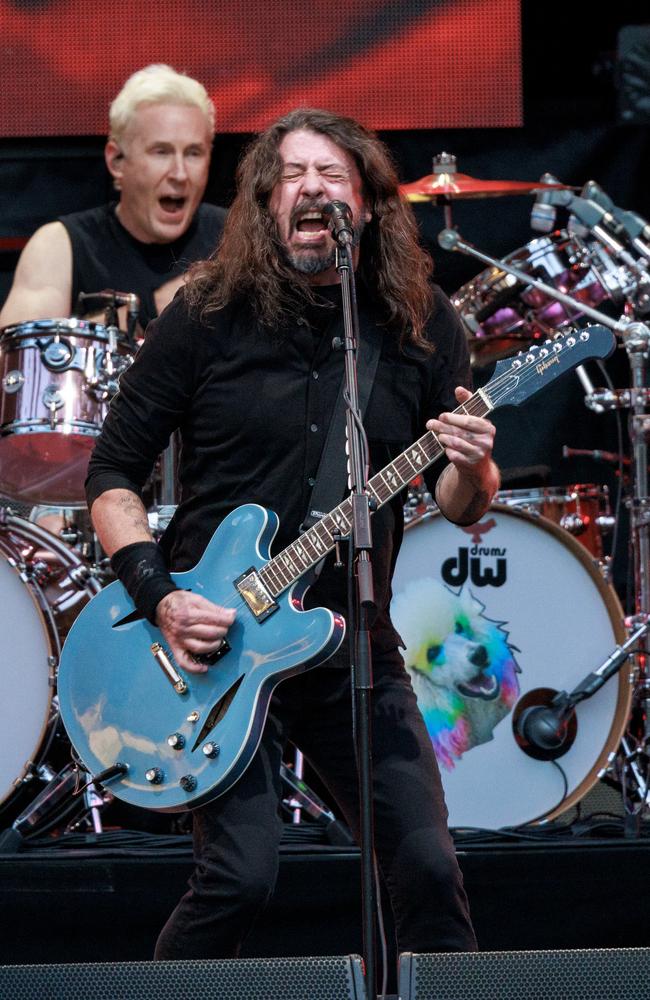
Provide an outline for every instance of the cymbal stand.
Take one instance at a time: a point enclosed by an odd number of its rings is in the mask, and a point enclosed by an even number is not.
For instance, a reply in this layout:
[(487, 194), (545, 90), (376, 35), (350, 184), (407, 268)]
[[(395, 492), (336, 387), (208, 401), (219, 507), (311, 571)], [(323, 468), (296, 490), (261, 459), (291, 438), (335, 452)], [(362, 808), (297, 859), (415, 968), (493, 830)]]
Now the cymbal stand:
[[(632, 494), (628, 503), (630, 514), (630, 537), (633, 559), (634, 585), (634, 615), (625, 623), (631, 628), (648, 622), (650, 615), (650, 497), (648, 469), (648, 435), (650, 431), (650, 415), (646, 412), (650, 393), (646, 387), (650, 330), (644, 323), (632, 322), (623, 333), (623, 342), (629, 360), (632, 386), (628, 396), (630, 411), (628, 424), (632, 457)], [(638, 646), (634, 660), (635, 668), (632, 716), (618, 752), (612, 763), (618, 774), (623, 792), (626, 818), (626, 833), (635, 835), (650, 805), (650, 677), (649, 672), (650, 641), (646, 632)]]
[[(608, 767), (620, 781), (626, 816), (626, 835), (636, 835), (641, 820), (650, 808), (650, 643), (647, 626), (650, 619), (650, 487), (648, 471), (648, 436), (650, 432), (650, 414), (646, 411), (650, 399), (650, 390), (646, 386), (650, 330), (645, 324), (626, 317), (615, 320), (504, 261), (490, 257), (463, 239), (456, 229), (445, 229), (438, 235), (438, 242), (445, 250), (461, 252), (512, 275), (527, 286), (532, 286), (620, 335), (629, 360), (632, 388), (622, 394), (613, 393), (613, 406), (628, 405), (631, 409), (629, 429), (632, 458), (632, 494), (629, 502), (630, 516), (630, 539), (633, 556), (634, 578), (634, 614), (624, 622), (629, 635), (638, 634), (636, 649), (631, 654), (633, 661), (633, 711), (619, 750), (613, 754)], [(601, 413), (613, 407), (604, 405), (608, 393), (593, 393), (592, 408)]]

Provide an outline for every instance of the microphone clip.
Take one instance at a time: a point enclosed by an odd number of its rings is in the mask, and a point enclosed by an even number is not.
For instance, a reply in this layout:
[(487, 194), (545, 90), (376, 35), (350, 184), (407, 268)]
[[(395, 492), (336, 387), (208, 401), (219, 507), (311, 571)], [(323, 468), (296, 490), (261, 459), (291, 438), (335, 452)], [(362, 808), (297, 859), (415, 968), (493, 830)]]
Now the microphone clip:
[(348, 247), (352, 245), (354, 237), (354, 230), (350, 206), (346, 203), (341, 201), (330, 201), (325, 204), (322, 209), (323, 218), (327, 221), (329, 229), (333, 239), (339, 246)]

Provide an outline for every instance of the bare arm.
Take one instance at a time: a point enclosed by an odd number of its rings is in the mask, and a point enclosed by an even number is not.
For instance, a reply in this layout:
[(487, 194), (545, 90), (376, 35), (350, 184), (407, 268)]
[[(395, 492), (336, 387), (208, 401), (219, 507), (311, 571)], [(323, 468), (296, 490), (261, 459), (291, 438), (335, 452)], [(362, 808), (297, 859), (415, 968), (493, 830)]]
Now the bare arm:
[[(207, 672), (208, 666), (194, 660), (191, 654), (206, 654), (218, 649), (235, 617), (235, 611), (214, 604), (202, 596), (182, 589), (163, 596), (156, 609), (156, 620), (178, 665), (190, 672)], [(119, 549), (132, 543), (153, 541), (145, 508), (138, 496), (129, 489), (107, 489), (92, 504), (92, 519), (94, 528), (107, 555), (111, 556)]]
[[(443, 514), (451, 521), (462, 524), (471, 524), (480, 519), (490, 505), (499, 486), (499, 471), (492, 458), (492, 453), (495, 429), (491, 423), (485, 419), (458, 413), (443, 413), (438, 420), (427, 421), (427, 428), (436, 434), (450, 461), (450, 465), (443, 470), (436, 487), (436, 500)], [(456, 390), (456, 397), (459, 403), (467, 401), (473, 395), (466, 389), (460, 386)]]
[(69, 316), (71, 309), (72, 277), (72, 249), (67, 232), (61, 222), (52, 222), (38, 229), (28, 242), (22, 252), (17, 265), (12, 286), (0, 314), (0, 326), (23, 322), (30, 320), (63, 317)]
[(105, 552), (110, 558), (120, 547), (137, 542), (153, 541), (145, 508), (139, 497), (132, 491), (125, 489), (110, 489), (100, 495), (92, 504), (92, 520), (94, 529)]

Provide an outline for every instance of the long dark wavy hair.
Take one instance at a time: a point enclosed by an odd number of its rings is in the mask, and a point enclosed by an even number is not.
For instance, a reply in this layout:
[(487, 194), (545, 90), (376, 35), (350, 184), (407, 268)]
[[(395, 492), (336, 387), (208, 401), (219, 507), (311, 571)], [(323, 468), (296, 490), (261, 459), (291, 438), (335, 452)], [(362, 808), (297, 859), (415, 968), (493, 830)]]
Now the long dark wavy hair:
[(432, 261), (419, 244), (417, 227), (410, 205), (399, 196), (397, 175), (388, 150), (376, 135), (352, 119), (321, 110), (308, 108), (291, 111), (254, 139), (239, 164), (237, 175), (237, 194), (227, 217), (221, 243), (212, 258), (195, 264), (189, 274), (185, 292), (190, 308), (202, 318), (242, 298), (251, 303), (259, 322), (274, 331), (304, 312), (305, 302), (314, 301), (314, 290), (305, 275), (299, 273), (288, 263), (276, 224), (268, 209), (270, 193), (281, 178), (283, 166), (279, 147), (286, 134), (303, 128), (326, 136), (354, 158), (362, 179), (364, 195), (373, 217), (362, 232), (357, 279), (363, 282), (380, 306), (386, 325), (397, 333), (401, 340), (425, 347), (430, 343), (423, 337), (423, 328), (432, 310), (433, 296), (430, 281)]

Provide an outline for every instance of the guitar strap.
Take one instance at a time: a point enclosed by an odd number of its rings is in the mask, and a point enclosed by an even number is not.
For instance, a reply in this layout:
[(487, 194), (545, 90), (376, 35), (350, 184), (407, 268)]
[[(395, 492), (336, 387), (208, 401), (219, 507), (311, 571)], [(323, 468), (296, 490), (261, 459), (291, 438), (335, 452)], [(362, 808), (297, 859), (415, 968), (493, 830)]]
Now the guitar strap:
[[(301, 526), (301, 531), (307, 530), (342, 501), (348, 476), (346, 456), (346, 406), (344, 398), (345, 372), (342, 379), (309, 502), (307, 514)], [(357, 381), (360, 415), (363, 419), (374, 381), (382, 344), (383, 332), (370, 322), (359, 318), (359, 342), (357, 352)]]

